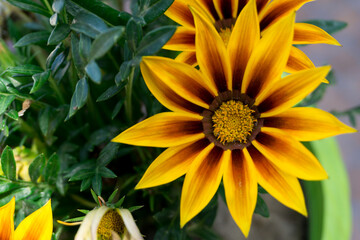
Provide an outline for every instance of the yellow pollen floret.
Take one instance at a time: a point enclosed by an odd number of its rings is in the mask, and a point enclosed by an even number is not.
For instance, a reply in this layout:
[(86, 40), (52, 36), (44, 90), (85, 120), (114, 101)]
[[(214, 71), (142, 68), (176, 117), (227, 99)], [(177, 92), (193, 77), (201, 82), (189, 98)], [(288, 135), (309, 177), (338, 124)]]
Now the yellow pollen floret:
[(247, 137), (251, 135), (254, 125), (258, 120), (252, 115), (255, 111), (251, 109), (246, 105), (239, 101), (229, 100), (231, 101), (223, 102), (221, 106), (217, 109), (212, 117), (213, 125), (213, 133), (217, 140), (223, 144), (235, 142), (246, 143), (247, 141)]
[(125, 228), (124, 222), (119, 214), (116, 210), (108, 210), (102, 218), (99, 224), (97, 232), (98, 235), (98, 239), (103, 240), (111, 240), (112, 238), (112, 231), (116, 232), (120, 237), (124, 234)]
[(220, 35), (226, 47), (227, 47), (231, 34), (233, 27), (229, 28), (228, 27), (226, 28), (221, 28), (219, 32)]

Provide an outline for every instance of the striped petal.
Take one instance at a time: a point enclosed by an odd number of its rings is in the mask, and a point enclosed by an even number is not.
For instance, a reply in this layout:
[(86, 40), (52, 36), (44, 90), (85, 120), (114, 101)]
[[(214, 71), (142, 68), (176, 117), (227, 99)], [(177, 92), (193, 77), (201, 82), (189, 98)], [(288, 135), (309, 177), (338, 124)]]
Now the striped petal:
[(53, 219), (51, 205), (51, 199), (45, 205), (28, 216), (22, 221), (16, 229), (14, 235), (14, 239), (19, 240), (50, 240), (52, 236), (53, 228)]
[(96, 219), (94, 219), (96, 212), (96, 210), (91, 210), (93, 211), (88, 212), (85, 217), (80, 226), (75, 236), (74, 240), (77, 240), (92, 239), (91, 236), (91, 226), (92, 222)]
[(0, 239), (3, 240), (11, 240), (13, 239), (14, 231), (14, 221), (15, 201), (15, 197), (13, 197), (7, 204), (1, 207), (0, 208), (0, 227), (1, 225), (0, 232)]
[(294, 37), (293, 44), (321, 44), (319, 43), (341, 46), (341, 44), (334, 38), (326, 32), (320, 28), (314, 25), (305, 23), (296, 23), (294, 29)]
[(215, 8), (213, 0), (197, 0), (197, 2), (201, 7), (201, 8), (205, 10), (210, 17), (211, 15), (212, 21), (213, 22), (214, 22), (220, 19)]
[(278, 128), (300, 141), (313, 141), (341, 134), (356, 132), (356, 130), (347, 126), (341, 122), (335, 117), (331, 114), (324, 111), (316, 108), (302, 107), (292, 108), (273, 117), (265, 118), (264, 123), (264, 127)]
[(305, 97), (319, 86), (330, 70), (329, 65), (324, 67), (314, 68), (313, 69), (305, 70), (292, 74), (282, 79), (274, 86), (264, 95), (260, 98), (256, 99), (255, 105), (259, 105), (258, 108), (261, 113), (261, 117), (266, 117), (273, 116), (282, 112), (288, 109), (293, 106)]
[(254, 168), (251, 157), (246, 149), (242, 150), (233, 150), (231, 156), (231, 161), (226, 162), (223, 179), (225, 191), (226, 201), (230, 212), (233, 218), (246, 237), (247, 237), (250, 229), (253, 213), (256, 205), (257, 197), (257, 184), (255, 168)]
[(293, 29), (295, 14), (294, 14), (280, 21), (267, 30), (252, 53), (245, 72), (241, 91), (254, 99), (260, 94), (263, 94), (263, 90), (271, 86), (273, 82), (279, 80), (288, 60), (293, 37)]
[(231, 69), (228, 55), (223, 41), (213, 25), (200, 14), (193, 8), (191, 8), (194, 17), (196, 28), (196, 32), (202, 34), (197, 34), (195, 42), (196, 48), (196, 56), (201, 70), (217, 87), (220, 93), (232, 88), (231, 81)]
[(255, 1), (257, 2), (257, 7), (258, 13), (262, 14), (260, 13), (263, 11), (270, 1), (271, 0), (259, 0)]
[(227, 48), (229, 54), (231, 67), (232, 67), (233, 77), (232, 83), (233, 85), (233, 89), (241, 89), (242, 80), (249, 59), (254, 48), (258, 43), (260, 39), (260, 33), (257, 10), (256, 9), (256, 0), (250, 0), (249, 2), (241, 12), (239, 16), (236, 21), (235, 25), (230, 37)]
[(220, 184), (224, 169), (224, 163), (230, 159), (230, 151), (224, 151), (220, 148), (214, 146), (214, 144), (211, 144), (201, 152), (196, 158), (190, 169), (186, 175), (182, 190), (180, 210), (180, 225), (182, 227), (195, 216), (208, 204), (215, 194)]
[(148, 168), (140, 181), (135, 188), (139, 189), (152, 187), (168, 183), (180, 177), (186, 173), (189, 169), (194, 160), (199, 153), (209, 145), (209, 142), (205, 139), (174, 147), (171, 147), (164, 151), (161, 155), (157, 157), (154, 161)]
[(175, 0), (165, 13), (165, 15), (172, 19), (174, 21), (178, 23), (183, 26), (187, 27), (194, 28), (194, 22), (193, 17), (189, 9), (188, 5), (192, 3), (194, 1), (190, 0)]
[(215, 85), (211, 90), (211, 84), (207, 84), (207, 79), (196, 69), (186, 64), (168, 58), (158, 57), (144, 57), (140, 65), (145, 82), (149, 89), (158, 100), (166, 107), (174, 111), (181, 111), (201, 113), (204, 108), (208, 108), (213, 99), (213, 97), (216, 93)]
[(113, 139), (111, 141), (138, 146), (161, 147), (170, 147), (192, 142), (204, 138), (204, 134), (202, 131), (202, 122), (201, 124), (202, 117), (198, 115), (182, 113), (168, 112), (164, 112), (153, 116), (137, 124), (126, 130)]
[(285, 72), (292, 73), (302, 70), (313, 68), (315, 68), (315, 66), (312, 61), (308, 58), (306, 54), (299, 49), (293, 46), (291, 48), (290, 54), (286, 67)]
[(253, 143), (254, 147), (259, 151), (270, 161), (276, 166), (283, 171), (298, 178), (309, 180), (322, 180), (327, 178), (327, 174), (326, 172), (313, 154), (298, 141), (291, 137), (287, 134), (278, 129), (263, 127)]
[(179, 51), (195, 51), (195, 29), (191, 28), (183, 27), (177, 27), (176, 31), (170, 40), (165, 44), (163, 48), (165, 49)]
[(238, 5), (239, 0), (213, 0), (215, 8), (217, 12), (220, 19), (227, 19), (236, 18), (236, 16)]
[(263, 10), (265, 11), (261, 12), (260, 19), (260, 26), (261, 30), (263, 30), (281, 19), (281, 18), (285, 17), (290, 14), (302, 7), (305, 3), (313, 1), (314, 0), (275, 0), (277, 1), (273, 1)]
[(280, 202), (286, 206), (300, 213), (305, 216), (307, 216), (307, 212), (305, 204), (304, 196), (300, 185), (298, 179), (292, 176), (285, 173), (279, 169), (272, 163), (263, 156), (258, 150), (251, 146), (248, 149), (250, 155), (253, 160), (257, 174), (257, 179), (260, 185), (270, 194)]
[(194, 67), (198, 65), (197, 62), (196, 56), (196, 52), (194, 51), (183, 51), (185, 52), (181, 52), (175, 59), (177, 61), (185, 63)]

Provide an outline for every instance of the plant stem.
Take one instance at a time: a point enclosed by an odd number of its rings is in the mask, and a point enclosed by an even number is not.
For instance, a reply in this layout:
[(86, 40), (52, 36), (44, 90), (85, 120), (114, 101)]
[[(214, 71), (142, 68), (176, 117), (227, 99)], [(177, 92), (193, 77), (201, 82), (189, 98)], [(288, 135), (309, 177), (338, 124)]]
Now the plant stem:
[(129, 77), (129, 81), (127, 85), (126, 86), (126, 93), (125, 106), (125, 110), (127, 118), (129, 122), (132, 122), (132, 92), (134, 76), (135, 68), (133, 67), (132, 66), (131, 71)]
[(77, 195), (73, 194), (71, 194), (70, 197), (77, 202), (87, 207), (92, 208), (96, 207), (97, 205), (97, 204), (87, 200)]

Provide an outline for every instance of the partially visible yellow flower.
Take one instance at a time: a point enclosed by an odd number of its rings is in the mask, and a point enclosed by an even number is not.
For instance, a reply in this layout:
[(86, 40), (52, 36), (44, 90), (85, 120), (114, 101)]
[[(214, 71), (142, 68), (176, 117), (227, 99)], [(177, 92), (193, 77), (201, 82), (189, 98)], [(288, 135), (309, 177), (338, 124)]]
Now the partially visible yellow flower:
[[(196, 64), (195, 43), (195, 28), (194, 19), (189, 8), (191, 6), (204, 16), (208, 23), (213, 25), (220, 34), (226, 46), (229, 40), (230, 35), (234, 27), (235, 23), (248, 0), (175, 0), (165, 14), (180, 25), (174, 35), (164, 47), (169, 50), (182, 51), (177, 60), (191, 64)], [(260, 28), (262, 35), (274, 24), (280, 21), (294, 12), (299, 9), (306, 3), (313, 0), (256, 0), (257, 16), (259, 19), (259, 25), (254, 27)], [(303, 23), (295, 23), (294, 30), (294, 38), (291, 44), (317, 44), (322, 43), (336, 45), (340, 45), (337, 41), (322, 29), (311, 24)], [(300, 50), (293, 46), (288, 59), (286, 72), (295, 72), (301, 70), (315, 67), (311, 60)], [(247, 24), (246, 18), (244, 23)]]
[[(87, 214), (85, 218), (82, 222), (80, 227), (75, 237), (75, 240), (140, 240), (144, 240), (129, 210), (127, 209), (110, 208), (106, 206), (102, 206), (98, 208), (91, 211)], [(58, 221), (60, 223), (66, 225), (75, 225), (78, 223), (69, 223)]]
[(3, 240), (50, 240), (52, 236), (53, 228), (53, 222), (51, 204), (51, 199), (42, 207), (25, 218), (19, 225), (14, 232), (14, 222), (15, 200), (15, 196), (11, 201), (2, 207), (0, 207), (0, 239)]

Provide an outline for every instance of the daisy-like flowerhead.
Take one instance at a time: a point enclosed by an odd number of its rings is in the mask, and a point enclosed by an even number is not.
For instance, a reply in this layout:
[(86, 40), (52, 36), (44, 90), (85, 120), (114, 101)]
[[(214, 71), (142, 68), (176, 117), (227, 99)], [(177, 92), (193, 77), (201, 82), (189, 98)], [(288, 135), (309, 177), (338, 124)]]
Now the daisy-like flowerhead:
[[(231, 33), (234, 29), (235, 23), (248, 0), (175, 0), (171, 7), (167, 10), (166, 15), (180, 25), (172, 38), (164, 47), (166, 49), (183, 52), (176, 59), (192, 65), (196, 63), (195, 44), (195, 28), (194, 19), (189, 9), (190, 6), (197, 10), (211, 25), (215, 26), (226, 46), (228, 44)], [(287, 17), (306, 3), (313, 0), (256, 0), (257, 12), (261, 34), (263, 34), (268, 30), (270, 26)], [(292, 44), (317, 44), (322, 43), (336, 45), (340, 45), (336, 40), (323, 30), (311, 24), (303, 23), (295, 23), (294, 28), (294, 36)], [(285, 71), (290, 73), (315, 67), (311, 60), (302, 51), (292, 46)]]
[(15, 198), (11, 198), (13, 199), (8, 203), (2, 207), (0, 207), (0, 239), (3, 240), (50, 240), (52, 236), (53, 226), (53, 222), (51, 204), (50, 200), (42, 207), (25, 218), (14, 231), (14, 220), (15, 202)]
[[(89, 212), (84, 219), (75, 237), (75, 240), (144, 240), (129, 210), (127, 209), (110, 208), (106, 206), (102, 206)], [(60, 222), (66, 225), (73, 225), (62, 222)]]
[(159, 57), (144, 57), (141, 66), (141, 72), (150, 91), (170, 112), (160, 113), (145, 120), (126, 130), (116, 137), (113, 141), (132, 145), (158, 147), (169, 147), (149, 167), (136, 187), (138, 189), (152, 187), (168, 183), (186, 174), (182, 191), (180, 211), (180, 223), (182, 227), (203, 209), (213, 197), (223, 179), (227, 204), (233, 218), (244, 234), (248, 235), (257, 199), (258, 184), (279, 201), (302, 214), (307, 215), (303, 194), (298, 178), (308, 180), (319, 180), (327, 178), (327, 174), (313, 154), (299, 142), (310, 141), (354, 131), (327, 112), (314, 108), (293, 106), (318, 87), (329, 72), (330, 67), (323, 67), (304, 70), (281, 78), (291, 51), (293, 40), (295, 13), (290, 14), (268, 27), (260, 39), (260, 24), (255, 0), (251, 0), (243, 9), (234, 25), (227, 47), (215, 27), (197, 9), (192, 8), (196, 31), (196, 55), (200, 70), (175, 60)]

